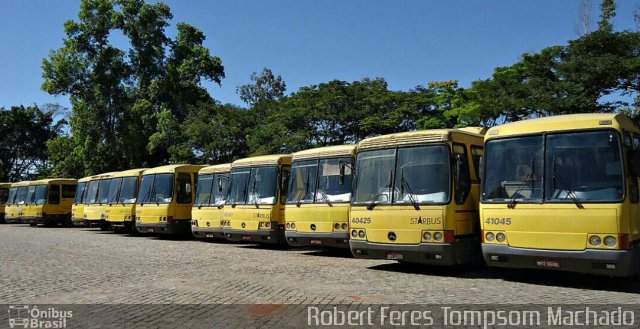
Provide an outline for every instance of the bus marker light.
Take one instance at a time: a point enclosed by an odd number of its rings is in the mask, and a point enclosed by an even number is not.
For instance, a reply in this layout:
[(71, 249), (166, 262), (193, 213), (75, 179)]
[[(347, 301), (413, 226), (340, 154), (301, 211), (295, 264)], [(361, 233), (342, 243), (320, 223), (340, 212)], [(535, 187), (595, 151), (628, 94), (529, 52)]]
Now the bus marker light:
[(489, 242), (493, 242), (495, 238), (495, 237), (494, 233), (491, 232), (487, 232), (485, 235), (485, 240)]
[(615, 246), (617, 243), (616, 238), (612, 236), (606, 236), (604, 240), (604, 244), (608, 247), (615, 247)]

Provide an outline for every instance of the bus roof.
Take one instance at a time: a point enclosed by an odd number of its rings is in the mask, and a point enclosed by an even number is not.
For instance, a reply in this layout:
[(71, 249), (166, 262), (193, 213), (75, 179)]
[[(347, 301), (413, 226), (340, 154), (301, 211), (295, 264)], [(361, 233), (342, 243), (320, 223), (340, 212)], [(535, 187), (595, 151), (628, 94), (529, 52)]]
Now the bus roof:
[(575, 114), (552, 116), (518, 121), (490, 128), (485, 136), (486, 140), (494, 138), (517, 135), (557, 131), (599, 128), (613, 128), (617, 130), (640, 131), (633, 121), (625, 115), (618, 113), (592, 113), (590, 114)]
[(167, 165), (148, 169), (143, 172), (144, 175), (149, 174), (167, 173), (182, 172), (193, 172), (197, 173), (200, 169), (204, 167), (203, 165), (183, 164), (178, 164), (174, 165)]
[(220, 173), (230, 172), (231, 168), (231, 164), (229, 163), (225, 163), (227, 164), (221, 164), (204, 167), (205, 168), (200, 169), (199, 174), (203, 174)]
[(356, 145), (338, 145), (336, 146), (329, 146), (310, 149), (297, 152), (292, 154), (292, 161), (306, 160), (311, 159), (327, 157), (354, 156)]
[(136, 177), (143, 173), (146, 170), (150, 168), (137, 168), (135, 169), (131, 169), (114, 173), (113, 175), (114, 179), (116, 177), (131, 177), (135, 176)]
[(412, 145), (439, 142), (445, 142), (450, 140), (454, 134), (458, 134), (465, 135), (482, 139), (483, 135), (464, 129), (434, 129), (430, 130), (423, 130), (390, 134), (363, 139), (357, 146), (358, 150), (389, 147), (405, 145)]
[(76, 179), (64, 178), (51, 178), (47, 179), (43, 179), (34, 181), (31, 181), (29, 185), (46, 185), (54, 183), (67, 184), (77, 184), (77, 180)]
[(11, 184), (11, 187), (25, 187), (29, 185), (30, 181), (22, 181), (20, 182), (16, 182)]
[(11, 187), (12, 183), (0, 183), (0, 188), (7, 188)]
[(269, 165), (290, 164), (292, 159), (291, 155), (287, 154), (279, 154), (275, 155), (267, 155), (251, 157), (237, 160), (232, 163), (232, 168), (248, 167)]
[(100, 180), (112, 178), (118, 172), (107, 172), (109, 173), (104, 173), (92, 176), (91, 177), (90, 179), (91, 181), (96, 180)]
[(92, 176), (88, 176), (86, 177), (85, 177), (78, 179), (78, 183), (85, 183), (91, 181)]

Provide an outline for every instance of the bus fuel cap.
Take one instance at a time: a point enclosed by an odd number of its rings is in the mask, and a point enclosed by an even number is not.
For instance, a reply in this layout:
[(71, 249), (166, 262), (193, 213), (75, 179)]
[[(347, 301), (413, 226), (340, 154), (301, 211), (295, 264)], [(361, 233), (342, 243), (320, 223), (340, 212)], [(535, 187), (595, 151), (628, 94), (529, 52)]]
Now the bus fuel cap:
[(316, 230), (316, 225), (315, 224), (311, 224), (310, 227), (311, 230), (314, 231)]
[(395, 233), (393, 232), (389, 232), (387, 236), (390, 241), (395, 241), (397, 237)]
[(242, 228), (246, 228), (246, 224), (244, 223), (242, 223), (241, 226)]

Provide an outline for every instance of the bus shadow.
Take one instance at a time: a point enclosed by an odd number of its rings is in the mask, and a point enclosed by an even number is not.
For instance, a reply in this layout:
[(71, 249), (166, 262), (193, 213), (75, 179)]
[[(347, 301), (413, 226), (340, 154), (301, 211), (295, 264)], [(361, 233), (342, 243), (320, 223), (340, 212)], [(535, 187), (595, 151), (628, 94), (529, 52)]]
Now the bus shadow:
[(537, 270), (513, 270), (501, 269), (499, 273), (496, 277), (506, 281), (546, 286), (570, 288), (599, 291), (610, 291), (626, 293), (640, 294), (640, 281), (634, 277), (629, 277), (625, 278), (600, 276), (588, 274), (565, 272)]
[(409, 263), (387, 263), (369, 267), (367, 268), (372, 270), (411, 274), (427, 275), (473, 279), (486, 279), (495, 278), (495, 275), (484, 266), (484, 264), (462, 265), (458, 266), (434, 266)]
[(317, 249), (313, 250), (305, 249), (303, 255), (324, 257), (339, 258), (354, 259), (353, 255), (349, 249)]

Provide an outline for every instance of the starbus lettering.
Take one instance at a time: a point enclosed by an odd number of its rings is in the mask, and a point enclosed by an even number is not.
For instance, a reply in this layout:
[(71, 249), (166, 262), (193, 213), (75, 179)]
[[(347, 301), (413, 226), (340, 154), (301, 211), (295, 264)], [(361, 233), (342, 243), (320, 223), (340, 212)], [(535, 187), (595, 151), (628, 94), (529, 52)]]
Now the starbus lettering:
[(442, 224), (442, 219), (439, 217), (426, 217), (418, 216), (420, 217), (415, 218), (417, 217), (410, 218), (410, 224), (421, 225), (437, 225)]
[(548, 324), (556, 326), (633, 326), (635, 322), (635, 313), (632, 311), (623, 311), (621, 306), (612, 311), (603, 310), (599, 311), (593, 310), (586, 306), (584, 310), (578, 310), (576, 311), (563, 309), (562, 307), (552, 308), (554, 307), (548, 307)]

